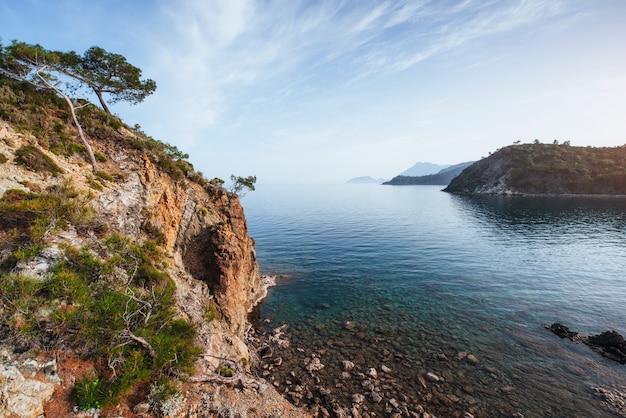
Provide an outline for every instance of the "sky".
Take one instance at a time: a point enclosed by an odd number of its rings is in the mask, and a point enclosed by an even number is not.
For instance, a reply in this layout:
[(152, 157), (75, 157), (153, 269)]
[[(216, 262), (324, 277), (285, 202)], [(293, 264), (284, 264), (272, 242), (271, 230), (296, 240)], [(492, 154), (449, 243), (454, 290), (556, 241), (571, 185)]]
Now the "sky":
[(417, 162), (448, 164), (477, 160), (514, 141), (569, 142), (579, 146), (618, 146), (626, 144), (626, 0), (173, 0), (0, 0), (0, 37), (5, 45), (15, 39), (54, 50), (83, 52), (94, 45), (122, 55), (157, 84), (157, 91), (134, 107), (123, 102), (111, 106), (111, 111), (132, 126), (138, 123), (148, 135), (177, 146), (206, 178), (256, 175), (258, 184), (342, 183), (357, 176), (391, 179)]

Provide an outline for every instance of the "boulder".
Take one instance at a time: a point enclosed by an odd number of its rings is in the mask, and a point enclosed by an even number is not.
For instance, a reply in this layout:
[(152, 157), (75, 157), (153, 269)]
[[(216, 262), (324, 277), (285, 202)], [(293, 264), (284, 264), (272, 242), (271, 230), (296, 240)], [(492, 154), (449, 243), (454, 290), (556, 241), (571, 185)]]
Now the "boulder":
[(0, 364), (0, 416), (9, 416), (13, 415), (25, 418), (34, 418), (44, 414), (44, 404), (51, 399), (55, 389), (55, 385), (51, 383), (47, 383), (24, 377), (20, 371), (13, 365)]
[(553, 323), (553, 324), (546, 328), (558, 336), (562, 338), (567, 338), (571, 340), (573, 340), (577, 338), (579, 333), (571, 330), (567, 327), (559, 323)]
[(598, 352), (605, 357), (618, 362), (622, 364), (626, 364), (626, 343), (621, 335), (615, 331), (606, 331), (598, 335), (590, 336), (583, 341), (593, 349), (593, 350)]

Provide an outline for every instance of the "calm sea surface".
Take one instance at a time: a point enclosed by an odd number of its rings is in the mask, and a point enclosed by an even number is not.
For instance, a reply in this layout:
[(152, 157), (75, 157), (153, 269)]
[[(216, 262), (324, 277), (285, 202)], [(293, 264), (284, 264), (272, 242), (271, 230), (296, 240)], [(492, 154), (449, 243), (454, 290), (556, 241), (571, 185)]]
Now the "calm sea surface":
[[(478, 416), (510, 416), (517, 411), (525, 416), (612, 416), (594, 392), (595, 387), (626, 387), (626, 366), (605, 359), (581, 343), (560, 339), (543, 327), (557, 321), (583, 334), (596, 334), (612, 329), (626, 336), (626, 198), (534, 198), (450, 195), (433, 186), (344, 185), (260, 185), (243, 199), (250, 235), (254, 238), (262, 274), (285, 275), (261, 306), (261, 317), (271, 320), (271, 327), (287, 323), (293, 344), (309, 348), (331, 349), (332, 356), (320, 360), (340, 370), (340, 360), (349, 359), (364, 367), (379, 367), (384, 358), (409, 388), (429, 371), (446, 379), (439, 389), (456, 397), (454, 409), (471, 410)], [(459, 360), (458, 352), (470, 353), (478, 359), (478, 364)], [(352, 334), (375, 336), (375, 346)], [(356, 324), (347, 330), (347, 321)]]

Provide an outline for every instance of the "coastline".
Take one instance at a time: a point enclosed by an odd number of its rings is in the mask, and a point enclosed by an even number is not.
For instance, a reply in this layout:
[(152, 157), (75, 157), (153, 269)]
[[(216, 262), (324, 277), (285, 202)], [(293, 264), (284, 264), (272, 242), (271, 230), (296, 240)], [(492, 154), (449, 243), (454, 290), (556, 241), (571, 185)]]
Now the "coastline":
[(275, 286), (277, 280), (279, 276), (271, 275), (261, 275), (259, 281), (260, 286), (259, 291), (254, 294), (252, 298), (252, 302), (249, 310), (248, 311), (249, 314), (255, 310), (258, 306), (267, 296), (269, 288)]
[(559, 197), (568, 198), (605, 198), (626, 199), (626, 194), (580, 194), (570, 193), (538, 194), (518, 192), (465, 192), (449, 191), (442, 189), (441, 191), (452, 194), (471, 196), (494, 196), (517, 197), (540, 197), (561, 198)]

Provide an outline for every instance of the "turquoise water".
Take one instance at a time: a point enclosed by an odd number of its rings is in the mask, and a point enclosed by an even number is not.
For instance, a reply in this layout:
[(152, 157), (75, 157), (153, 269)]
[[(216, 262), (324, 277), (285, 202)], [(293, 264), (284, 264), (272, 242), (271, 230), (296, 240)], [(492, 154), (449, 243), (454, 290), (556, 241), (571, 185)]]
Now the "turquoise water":
[[(261, 316), (275, 326), (286, 323), (294, 345), (330, 350), (326, 362), (355, 359), (365, 367), (377, 367), (384, 360), (403, 372), (398, 377), (407, 390), (417, 389), (418, 378), (429, 371), (447, 377), (439, 389), (458, 398), (453, 409), (470, 410), (477, 416), (509, 416), (517, 411), (525, 416), (612, 416), (592, 390), (598, 386), (626, 386), (626, 366), (608, 361), (579, 343), (562, 340), (544, 329), (544, 324), (559, 322), (586, 335), (613, 329), (626, 336), (626, 198), (565, 198), (475, 197), (446, 194), (435, 186), (326, 185), (320, 186), (260, 186), (243, 199), (250, 234), (255, 241), (262, 274), (285, 275), (261, 306)], [(479, 359), (478, 365), (456, 360), (459, 352), (471, 353)], [(356, 324), (354, 329), (346, 330), (346, 321)]]

